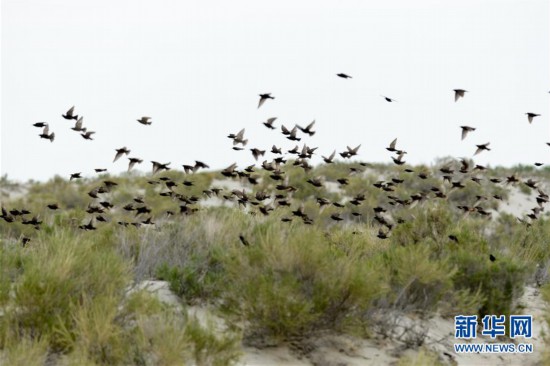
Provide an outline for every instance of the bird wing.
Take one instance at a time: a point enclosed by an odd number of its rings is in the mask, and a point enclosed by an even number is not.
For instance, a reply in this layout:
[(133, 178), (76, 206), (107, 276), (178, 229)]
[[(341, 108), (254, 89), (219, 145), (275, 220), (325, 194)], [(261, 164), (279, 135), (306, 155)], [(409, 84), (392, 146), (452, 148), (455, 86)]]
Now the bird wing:
[(467, 128), (462, 127), (461, 140), (464, 140), (466, 137), (468, 133), (469, 132)]
[(265, 101), (267, 98), (260, 97), (259, 104), (258, 102), (258, 107), (256, 108), (260, 108), (265, 102)]
[(122, 151), (118, 151), (117, 149), (117, 152), (113, 161), (114, 162), (116, 162), (124, 153), (124, 151), (120, 150)]
[(455, 92), (455, 103), (460, 97), (464, 97), (465, 90), (458, 89), (454, 90)]
[(73, 106), (65, 113), (67, 114), (65, 115), (72, 116), (74, 111), (75, 106)]
[(390, 144), (390, 148), (393, 149), (395, 149), (397, 140), (397, 138), (395, 138)]

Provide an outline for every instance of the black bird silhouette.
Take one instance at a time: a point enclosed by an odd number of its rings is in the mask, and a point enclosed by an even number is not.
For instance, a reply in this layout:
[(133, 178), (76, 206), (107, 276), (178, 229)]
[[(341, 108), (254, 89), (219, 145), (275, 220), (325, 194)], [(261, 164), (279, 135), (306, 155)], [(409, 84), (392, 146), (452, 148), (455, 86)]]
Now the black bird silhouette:
[(361, 144), (353, 148), (349, 148), (351, 147), (347, 146), (347, 151), (343, 153), (348, 156), (346, 157), (350, 158), (349, 157), (357, 155), (357, 153), (359, 149), (361, 146)]
[(278, 148), (274, 145), (273, 144), (271, 151), (271, 153), (276, 154), (282, 154), (282, 152), (281, 148)]
[(162, 170), (169, 170), (171, 169), (167, 166), (170, 165), (170, 161), (169, 163), (162, 164), (158, 162), (155, 161), (151, 161), (152, 165), (153, 165), (152, 172), (153, 175), (158, 172)]
[(287, 139), (291, 140), (292, 141), (300, 141), (301, 139), (296, 136), (297, 132), (297, 126), (295, 126), (289, 133), (287, 137)]
[(491, 149), (487, 146), (491, 143), (484, 143), (486, 144), (476, 145), (477, 149), (475, 153), (474, 152), (474, 156), (478, 154), (484, 150), (490, 151)]
[(540, 116), (540, 114), (532, 113), (527, 113), (525, 114), (529, 117), (528, 118), (529, 123), (532, 123), (533, 119), (534, 118)]
[(251, 150), (252, 154), (256, 161), (257, 161), (259, 156), (263, 156), (265, 154), (265, 150), (260, 150), (256, 148), (253, 148), (249, 150)]
[(128, 171), (130, 171), (133, 167), (136, 164), (140, 164), (144, 161), (143, 160), (138, 158), (134, 158), (130, 157), (129, 160)]
[(79, 132), (86, 132), (86, 128), (84, 128), (82, 127), (83, 123), (83, 117), (81, 117), (75, 122), (75, 126), (71, 128), (73, 130)]
[(247, 246), (247, 248), (250, 244), (246, 238), (241, 234), (240, 233), (239, 238), (240, 242), (245, 246)]
[(461, 140), (464, 140), (467, 136), (469, 132), (472, 132), (476, 130), (477, 129), (469, 126), (460, 126), (461, 130), (462, 128), (461, 136)]
[(342, 221), (343, 219), (339, 214), (335, 213), (330, 215), (330, 218), (335, 221)]
[(406, 163), (406, 162), (402, 160), (405, 152), (401, 152), (397, 157), (392, 157), (392, 159), (396, 165), (402, 165)]
[(271, 96), (271, 93), (266, 93), (262, 94), (259, 94), (260, 98), (258, 105), (258, 109), (259, 108), (264, 104), (267, 99), (275, 99), (275, 97)]
[(50, 126), (46, 125), (43, 130), (41, 134), (39, 136), (44, 139), (48, 139), (52, 142), (53, 142), (55, 138), (55, 134), (53, 131), (50, 135), (49, 131), (49, 127)]
[(322, 156), (323, 159), (325, 163), (329, 164), (332, 163), (336, 153), (336, 151), (334, 150), (331, 155), (327, 156), (329, 157)]
[(396, 146), (397, 138), (395, 138), (386, 149), (387, 150), (391, 152), (393, 152), (397, 151), (396, 148)]
[(96, 168), (94, 169), (96, 173), (100, 173), (108, 171), (106, 170), (108, 169), (100, 168)]
[(496, 261), (496, 257), (494, 255), (490, 254), (489, 257), (490, 261), (492, 262)]
[(229, 134), (228, 137), (233, 139), (233, 145), (242, 144), (242, 146), (246, 146), (248, 140), (244, 138), (245, 129), (244, 128), (241, 130), (236, 134)]
[(235, 171), (237, 165), (238, 164), (234, 163), (233, 164), (226, 168), (221, 171), (221, 174), (227, 177), (233, 177), (237, 175)]
[(304, 128), (298, 125), (297, 126), (302, 132), (308, 134), (309, 136), (313, 136), (315, 133), (316, 132), (311, 130), (313, 127), (315, 123), (315, 121), (314, 119), (311, 123)]
[(93, 140), (93, 138), (91, 138), (92, 135), (96, 133), (93, 131), (86, 131), (86, 132), (81, 134), (82, 137), (87, 140)]
[(151, 117), (148, 117), (144, 116), (139, 119), (136, 120), (141, 124), (146, 125), (150, 125), (152, 124)]
[(123, 147), (119, 149), (115, 149), (116, 153), (116, 154), (114, 158), (113, 162), (116, 162), (121, 156), (125, 154), (127, 155), (132, 151), (126, 148), (127, 147)]
[(263, 121), (263, 125), (270, 129), (275, 129), (275, 126), (274, 128), (273, 124), (277, 118), (278, 117), (273, 117), (266, 120), (268, 121), (264, 122)]
[(459, 243), (459, 242), (458, 238), (454, 235), (449, 235), (448, 238), (453, 241), (457, 243)]
[(455, 103), (459, 99), (463, 97), (467, 91), (462, 89), (454, 89), (455, 95)]
[(392, 102), (396, 102), (398, 101), (392, 98), (386, 97), (388, 96), (381, 95), (381, 97), (383, 97), (386, 101), (391, 103)]
[(70, 181), (72, 181), (74, 179), (78, 179), (82, 178), (81, 175), (80, 171), (79, 173), (74, 173), (70, 175)]
[(207, 169), (211, 167), (205, 163), (204, 162), (195, 160), (194, 170), (197, 171), (199, 169)]
[(75, 106), (73, 106), (63, 115), (62, 113), (62, 117), (68, 120), (72, 119), (77, 120), (78, 120), (78, 115), (73, 115)]
[(38, 123), (34, 123), (33, 126), (36, 127), (42, 128), (47, 126), (49, 124), (46, 122), (36, 122)]
[(336, 74), (338, 77), (346, 79), (351, 78), (352, 78), (352, 77), (344, 73), (340, 73)]

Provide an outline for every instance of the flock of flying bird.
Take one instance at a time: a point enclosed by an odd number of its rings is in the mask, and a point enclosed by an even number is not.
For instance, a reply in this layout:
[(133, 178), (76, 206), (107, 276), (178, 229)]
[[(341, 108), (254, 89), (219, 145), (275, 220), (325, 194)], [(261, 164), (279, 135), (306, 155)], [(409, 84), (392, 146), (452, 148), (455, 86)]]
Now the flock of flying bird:
[[(257, 211), (251, 210), (252, 215), (258, 212), (266, 216), (276, 209), (288, 207), (288, 214), (282, 218), (282, 222), (289, 222), (296, 218), (307, 224), (313, 224), (314, 220), (304, 209), (304, 203), (292, 197), (297, 188), (289, 184), (289, 178), (284, 169), (288, 162), (304, 169), (307, 174), (313, 169), (309, 162), (317, 149), (304, 143), (302, 149), (298, 145), (285, 152), (274, 144), (269, 152), (275, 156), (271, 161), (264, 160), (258, 168), (253, 164), (239, 171), (235, 162), (220, 172), (222, 176), (242, 180), (251, 185), (257, 185), (261, 179), (270, 179), (274, 189), (258, 191), (254, 193), (236, 189), (230, 191), (214, 187), (204, 187), (202, 197), (185, 194), (184, 188), (193, 186), (194, 182), (189, 176), (201, 169), (208, 169), (208, 165), (200, 161), (182, 166), (187, 178), (182, 183), (165, 176), (148, 180), (149, 184), (161, 186), (159, 195), (177, 202), (180, 214), (187, 215), (197, 212), (199, 200), (215, 196), (223, 200), (236, 202), (239, 207), (257, 207)], [(450, 191), (465, 188), (465, 181), (470, 180), (479, 184), (484, 179), (493, 183), (516, 184), (521, 182), (538, 191), (537, 204), (527, 216), (530, 220), (518, 217), (519, 221), (529, 226), (531, 221), (537, 219), (550, 197), (531, 179), (522, 182), (515, 174), (504, 179), (493, 177), (478, 177), (487, 169), (480, 165), (473, 166), (467, 159), (460, 159), (460, 167), (449, 164), (439, 169), (437, 174), (405, 168), (401, 171), (410, 174), (411, 179), (425, 180), (431, 175), (442, 178), (442, 186), (437, 186), (412, 194), (407, 198), (400, 198), (390, 194), (405, 180), (395, 176), (387, 181), (378, 181), (373, 185), (385, 194), (387, 206), (380, 205), (372, 208), (374, 212), (373, 221), (379, 225), (377, 238), (386, 239), (395, 225), (404, 222), (399, 218), (395, 219), (389, 215), (389, 206), (412, 206), (431, 197), (445, 199)], [(85, 230), (95, 230), (98, 222), (108, 222), (107, 213), (114, 208), (107, 195), (118, 185), (114, 181), (104, 180), (101, 185), (91, 190), (87, 195), (92, 199), (85, 211), (91, 215), (79, 228)], [(365, 194), (358, 194), (344, 203), (331, 201), (319, 195), (315, 199), (321, 210), (330, 205), (337, 208), (329, 217), (335, 222), (344, 221), (348, 212), (348, 218), (362, 216), (355, 208), (366, 200)], [(142, 197), (137, 197), (123, 206), (122, 210), (135, 214), (134, 222), (118, 221), (119, 225), (130, 226), (154, 225), (152, 210)], [(38, 229), (42, 223), (37, 215), (29, 219), (30, 211), (23, 209), (7, 209), (2, 207), (0, 217), (10, 224), (17, 221)], [(297, 124), (291, 128), (280, 125), (281, 134), (291, 141), (297, 142), (314, 135), (315, 120), (304, 127)], [(67, 120), (75, 120), (75, 125), (71, 129), (79, 133), (85, 140), (92, 140), (95, 132), (83, 127), (83, 117), (75, 114), (74, 106), (61, 116)], [(488, 216), (492, 215), (480, 203), (491, 198), (477, 195), (477, 201), (472, 205), (456, 206), (462, 212)], [(244, 128), (236, 133), (230, 133), (227, 137), (232, 140), (232, 150), (243, 151), (248, 143)], [(114, 163), (126, 154), (128, 161), (128, 171), (144, 160), (129, 156), (131, 150), (124, 146), (115, 150)], [(395, 165), (405, 165), (404, 157), (407, 152), (397, 148), (397, 137), (385, 149), (396, 155), (391, 157)], [(349, 175), (336, 179), (341, 186), (348, 185), (350, 175), (361, 173), (368, 164), (359, 162), (357, 167), (350, 167)], [(55, 132), (50, 132), (48, 122), (37, 122), (32, 125), (43, 129), (39, 137), (54, 142)], [(349, 159), (357, 155), (361, 145), (349, 147), (337, 154), (344, 159)], [(152, 176), (171, 169), (170, 164), (152, 161)], [(308, 175), (306, 182), (316, 188), (323, 188), (325, 178)], [(276, 98), (270, 93), (259, 94), (258, 108)], [(470, 126), (460, 126), (462, 140), (477, 129)], [(250, 148), (251, 154), (256, 161), (266, 154), (266, 150)], [(457, 103), (469, 91), (462, 89), (454, 89), (454, 99)], [(278, 118), (274, 117), (262, 122), (267, 129), (276, 130), (275, 122)], [(337, 153), (335, 149), (329, 156), (321, 156), (325, 164), (333, 163)], [(489, 149), (489, 143), (477, 145), (474, 156)], [(145, 126), (152, 124), (151, 117), (144, 116), (136, 121)], [(527, 116), (529, 124), (541, 114), (528, 112)], [(82, 178), (81, 172), (70, 174), (70, 181)], [(52, 203), (46, 207), (54, 211), (60, 209), (60, 204)], [(241, 234), (240, 242), (247, 247), (251, 243)], [(348, 74), (338, 73), (339, 78), (352, 79)], [(387, 103), (391, 103), (397, 100), (381, 95)], [(164, 215), (170, 216), (175, 215), (175, 211), (164, 211)], [(95, 173), (107, 172), (105, 168), (96, 168)], [(458, 238), (450, 234), (449, 239), (458, 242)], [(23, 245), (30, 241), (29, 237), (23, 237)], [(498, 194), (491, 199), (503, 200)], [(260, 172), (265, 172), (267, 177), (262, 178)], [(286, 161), (289, 154), (293, 160)], [(183, 191), (176, 188), (184, 186)], [(534, 163), (538, 167), (544, 164)]]

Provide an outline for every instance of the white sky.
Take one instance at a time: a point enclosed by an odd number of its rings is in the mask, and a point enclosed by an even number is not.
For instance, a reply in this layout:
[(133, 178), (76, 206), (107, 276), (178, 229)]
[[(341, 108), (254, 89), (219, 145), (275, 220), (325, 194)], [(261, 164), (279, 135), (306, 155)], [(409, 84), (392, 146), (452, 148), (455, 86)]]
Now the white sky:
[[(277, 131), (269, 131), (259, 122), (274, 116), (288, 127), (317, 120), (315, 137), (303, 139), (311, 146), (319, 146), (319, 156), (362, 143), (359, 156), (362, 160), (392, 162), (385, 148), (393, 138), (398, 137), (398, 147), (408, 151), (407, 162), (430, 163), (438, 156), (472, 156), (476, 144), (491, 142), (492, 151), (480, 154), (475, 162), (507, 165), (540, 161), (550, 164), (550, 112), (550, 2), (546, 0), (376, 1), (149, 1), (1, 0), (1, 173), (18, 180), (41, 179), (78, 172), (93, 176), (93, 168), (106, 167), (113, 173), (127, 170), (126, 156), (113, 164), (114, 149), (126, 146), (145, 161), (139, 169), (150, 171), (150, 161), (171, 162), (175, 169), (198, 158), (219, 169), (238, 161), (240, 167), (254, 162), (249, 151), (234, 152), (226, 135), (245, 127), (249, 146), (269, 149), (273, 143), (286, 149), (295, 146)], [(73, 104), (89, 129), (97, 132), (94, 141), (86, 141), (69, 128), (74, 124), (60, 117)], [(48, 121), (57, 138), (54, 143), (39, 138), (40, 129), (30, 126), (36, 121)], [(478, 129), (461, 143), (459, 124), (472, 125)], [(271, 92), (276, 97), (257, 110), (258, 93)], [(468, 90), (466, 97), (455, 104), (453, 91), (456, 87)], [(152, 126), (139, 125), (135, 120), (142, 116), (152, 116)], [(526, 111), (543, 114), (528, 125)], [(341, 71), (354, 77), (348, 81), (335, 77)], [(398, 99), (397, 103), (386, 103), (379, 94)]]

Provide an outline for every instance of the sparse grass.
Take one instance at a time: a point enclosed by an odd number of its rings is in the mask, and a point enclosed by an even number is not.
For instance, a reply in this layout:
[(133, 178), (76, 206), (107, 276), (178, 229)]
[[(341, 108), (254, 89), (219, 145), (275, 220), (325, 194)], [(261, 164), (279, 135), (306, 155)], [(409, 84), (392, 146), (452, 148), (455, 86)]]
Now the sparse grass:
[(423, 346), (419, 351), (412, 355), (408, 354), (400, 358), (396, 365), (397, 366), (423, 366), (427, 365), (436, 366), (440, 366), (444, 365), (440, 360), (436, 354), (430, 351)]

